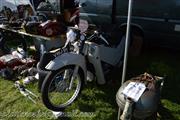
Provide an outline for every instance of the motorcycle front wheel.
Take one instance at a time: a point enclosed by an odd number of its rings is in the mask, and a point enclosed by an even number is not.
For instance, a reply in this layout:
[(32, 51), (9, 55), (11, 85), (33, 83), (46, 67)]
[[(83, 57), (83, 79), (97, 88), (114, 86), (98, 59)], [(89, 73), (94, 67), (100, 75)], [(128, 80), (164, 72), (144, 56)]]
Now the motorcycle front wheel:
[[(76, 73), (75, 71), (77, 70), (76, 67), (71, 66), (67, 66), (62, 68), (61, 68), (58, 70), (54, 71), (50, 71), (46, 77), (43, 83), (41, 91), (42, 93), (42, 100), (45, 106), (49, 109), (55, 111), (59, 111), (63, 110), (75, 100), (78, 96), (81, 90), (83, 83), (83, 74), (80, 67)], [(74, 75), (74, 71), (75, 73)]]

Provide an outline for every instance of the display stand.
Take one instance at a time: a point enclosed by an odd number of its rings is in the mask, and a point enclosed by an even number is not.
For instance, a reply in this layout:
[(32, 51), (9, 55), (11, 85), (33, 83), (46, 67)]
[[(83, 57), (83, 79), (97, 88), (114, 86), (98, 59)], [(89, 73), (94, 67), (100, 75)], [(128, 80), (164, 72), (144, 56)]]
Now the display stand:
[(4, 31), (9, 32), (20, 34), (20, 35), (29, 37), (33, 39), (34, 43), (34, 46), (35, 44), (37, 50), (40, 51), (41, 54), (43, 54), (43, 52), (48, 51), (54, 48), (62, 47), (65, 43), (65, 38), (64, 36), (66, 35), (62, 35), (51, 37), (47, 37), (39, 35), (31, 34), (26, 32), (22, 29), (17, 30), (9, 27), (6, 25), (1, 24), (0, 26), (0, 30)]

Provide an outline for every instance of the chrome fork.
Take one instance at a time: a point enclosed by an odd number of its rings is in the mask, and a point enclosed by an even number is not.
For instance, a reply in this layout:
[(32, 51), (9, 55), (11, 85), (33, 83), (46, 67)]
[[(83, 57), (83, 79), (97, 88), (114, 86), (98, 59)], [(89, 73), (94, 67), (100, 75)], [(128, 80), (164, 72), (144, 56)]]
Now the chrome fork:
[(67, 89), (71, 90), (73, 85), (74, 80), (77, 76), (78, 70), (79, 70), (79, 66), (75, 66), (75, 68), (73, 72), (73, 74), (71, 78), (69, 88)]

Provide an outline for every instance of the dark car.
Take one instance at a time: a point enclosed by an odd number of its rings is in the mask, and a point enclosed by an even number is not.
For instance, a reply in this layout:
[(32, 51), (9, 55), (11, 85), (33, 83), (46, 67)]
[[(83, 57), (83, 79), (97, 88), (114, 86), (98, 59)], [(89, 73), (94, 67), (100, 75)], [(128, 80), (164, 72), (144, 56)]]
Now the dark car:
[[(133, 4), (132, 23), (131, 35), (136, 39), (136, 42), (134, 42), (136, 48), (141, 46), (140, 44), (144, 43), (149, 46), (152, 45), (179, 49), (180, 47), (180, 16), (178, 12), (179, 10), (180, 12), (180, 1), (178, 0), (134, 0)], [(128, 6), (128, 1), (130, 0), (80, 0), (80, 4), (84, 7), (81, 7), (81, 17), (88, 20), (91, 23), (102, 26), (105, 26), (105, 29), (109, 30), (111, 28), (117, 28), (120, 30), (125, 31), (126, 29), (127, 14)], [(142, 40), (143, 37), (143, 42)]]
[(48, 1), (36, 3), (39, 5), (35, 5), (38, 7), (35, 8), (36, 10), (37, 15), (42, 17), (43, 21), (45, 21), (49, 19), (54, 19), (59, 13), (60, 15), (60, 10), (59, 6), (60, 4), (59, 2), (61, 1), (55, 0), (48, 0)]

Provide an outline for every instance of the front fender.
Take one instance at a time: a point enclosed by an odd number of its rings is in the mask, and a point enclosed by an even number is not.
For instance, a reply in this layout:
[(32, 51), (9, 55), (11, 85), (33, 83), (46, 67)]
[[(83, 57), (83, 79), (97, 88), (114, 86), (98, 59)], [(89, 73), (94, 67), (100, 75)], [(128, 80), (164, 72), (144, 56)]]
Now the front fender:
[(58, 70), (58, 69), (63, 67), (67, 65), (77, 65), (79, 66), (83, 69), (85, 77), (86, 75), (86, 69), (85, 60), (84, 56), (83, 56), (79, 54), (71, 53), (65, 53), (61, 55), (50, 61), (45, 68), (48, 70)]

